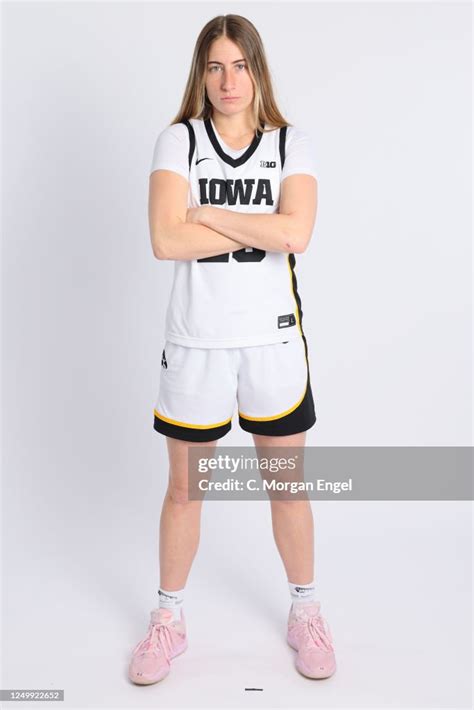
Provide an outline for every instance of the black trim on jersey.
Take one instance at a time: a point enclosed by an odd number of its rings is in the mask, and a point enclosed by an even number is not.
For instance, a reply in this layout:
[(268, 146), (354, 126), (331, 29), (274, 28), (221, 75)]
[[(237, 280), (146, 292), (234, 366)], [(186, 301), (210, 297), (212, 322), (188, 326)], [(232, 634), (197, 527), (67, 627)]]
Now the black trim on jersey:
[(283, 169), (284, 164), (285, 160), (286, 137), (287, 133), (287, 125), (279, 128), (279, 150), (280, 154), (281, 168)]
[[(303, 312), (301, 306), (301, 299), (297, 289), (297, 279), (295, 271), (296, 258), (294, 253), (288, 253), (291, 275), (291, 285), (297, 308), (300, 327), (304, 345), (307, 370), (307, 385), (303, 399), (296, 409), (291, 412), (276, 419), (265, 421), (256, 421), (247, 419), (239, 414), (239, 424), (242, 429), (253, 434), (271, 436), (285, 436), (302, 432), (311, 428), (317, 420), (311, 385), (308, 348), (302, 325), (303, 319)], [(286, 130), (280, 132), (280, 156), (283, 168), (285, 157), (285, 148)]]
[(181, 123), (185, 124), (187, 127), (189, 135), (189, 144), (188, 161), (188, 165), (190, 169), (191, 167), (193, 154), (195, 149), (196, 141), (194, 129), (191, 124), (186, 118)]
[(297, 289), (297, 280), (295, 270), (296, 259), (294, 253), (288, 253), (292, 282), (292, 288), (293, 294), (297, 304), (300, 327), (304, 338), (303, 326), (302, 328), (303, 312), (301, 306), (301, 299)]
[(240, 157), (234, 158), (228, 155), (222, 148), (215, 134), (212, 124), (211, 119), (209, 117), (203, 121), (209, 138), (214, 149), (223, 161), (233, 167), (237, 167), (243, 164), (253, 155), (259, 144), (263, 134), (257, 130), (250, 145), (249, 145), (247, 149)]
[[(295, 270), (296, 259), (294, 253), (289, 253), (289, 261), (292, 283), (292, 289), (296, 302), (300, 327), (304, 345), (307, 368), (307, 386), (303, 400), (295, 410), (289, 414), (273, 420), (265, 421), (255, 421), (246, 419), (239, 414), (239, 424), (241, 428), (250, 433), (272, 436), (284, 436), (305, 431), (312, 427), (317, 420), (311, 386), (309, 361), (308, 348), (302, 325), (303, 313), (301, 306), (301, 299), (297, 289), (297, 280)], [(286, 130), (280, 136), (280, 155), (283, 167), (285, 157), (285, 146)]]

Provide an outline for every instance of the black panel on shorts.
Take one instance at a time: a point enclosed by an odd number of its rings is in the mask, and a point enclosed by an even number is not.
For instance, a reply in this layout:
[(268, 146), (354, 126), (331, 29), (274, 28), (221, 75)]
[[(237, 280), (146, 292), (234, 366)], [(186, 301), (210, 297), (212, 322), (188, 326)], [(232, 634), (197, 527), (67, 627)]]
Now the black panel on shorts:
[(230, 431), (232, 423), (231, 421), (221, 426), (204, 429), (200, 428), (196, 429), (181, 426), (164, 421), (155, 415), (154, 418), (154, 429), (158, 432), (167, 436), (185, 441), (200, 442), (206, 442), (213, 441), (222, 437)]
[(243, 430), (251, 433), (268, 436), (285, 436), (305, 431), (312, 427), (316, 421), (316, 417), (311, 387), (308, 377), (306, 392), (303, 399), (299, 406), (289, 414), (285, 415), (280, 418), (267, 421), (255, 421), (242, 418), (239, 414), (239, 424)]
[[(242, 429), (248, 432), (261, 435), (272, 436), (284, 436), (293, 434), (308, 430), (314, 425), (317, 420), (312, 392), (310, 377), (310, 373), (307, 342), (304, 334), (302, 334), (305, 350), (305, 354), (307, 366), (307, 384), (305, 394), (301, 402), (296, 409), (290, 413), (279, 418), (267, 421), (257, 421), (246, 419), (239, 415), (239, 424)], [(302, 313), (300, 310), (300, 316), (302, 319)]]

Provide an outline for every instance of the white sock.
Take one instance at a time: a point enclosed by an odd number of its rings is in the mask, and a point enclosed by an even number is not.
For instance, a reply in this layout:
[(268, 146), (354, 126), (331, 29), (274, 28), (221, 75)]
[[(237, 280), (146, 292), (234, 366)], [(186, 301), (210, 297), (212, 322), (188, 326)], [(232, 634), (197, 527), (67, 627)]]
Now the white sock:
[(307, 584), (295, 584), (288, 581), (289, 588), (292, 601), (294, 606), (300, 602), (316, 601), (316, 595), (314, 579), (311, 583)]
[(159, 608), (164, 608), (172, 610), (174, 620), (181, 620), (180, 612), (184, 599), (184, 589), (176, 591), (169, 591), (160, 587), (158, 591), (159, 599)]

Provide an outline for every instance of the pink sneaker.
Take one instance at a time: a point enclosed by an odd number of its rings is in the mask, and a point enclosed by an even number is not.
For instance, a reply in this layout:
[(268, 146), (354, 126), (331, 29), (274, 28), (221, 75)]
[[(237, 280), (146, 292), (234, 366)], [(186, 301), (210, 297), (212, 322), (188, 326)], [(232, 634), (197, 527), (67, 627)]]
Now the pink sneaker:
[(298, 671), (309, 678), (322, 679), (330, 676), (336, 671), (336, 663), (331, 633), (328, 625), (321, 615), (319, 602), (305, 602), (291, 606), (288, 619), (288, 632), (287, 639), (290, 646), (298, 651), (295, 665)]
[(181, 620), (173, 620), (173, 611), (163, 608), (152, 609), (147, 635), (137, 644), (132, 653), (128, 671), (129, 678), (136, 684), (150, 684), (160, 681), (169, 673), (171, 660), (182, 653), (187, 649), (187, 643), (184, 613), (181, 608)]

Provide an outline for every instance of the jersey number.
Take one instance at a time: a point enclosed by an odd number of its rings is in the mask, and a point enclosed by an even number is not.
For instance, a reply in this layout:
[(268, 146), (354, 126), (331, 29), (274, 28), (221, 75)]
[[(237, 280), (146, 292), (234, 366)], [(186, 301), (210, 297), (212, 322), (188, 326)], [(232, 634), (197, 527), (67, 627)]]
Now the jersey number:
[[(232, 258), (239, 262), (260, 262), (266, 257), (266, 251), (256, 248), (246, 247), (248, 248), (243, 248), (232, 253)], [(221, 254), (211, 257), (197, 259), (198, 262), (229, 262), (229, 252), (224, 254)]]

